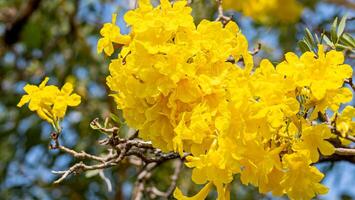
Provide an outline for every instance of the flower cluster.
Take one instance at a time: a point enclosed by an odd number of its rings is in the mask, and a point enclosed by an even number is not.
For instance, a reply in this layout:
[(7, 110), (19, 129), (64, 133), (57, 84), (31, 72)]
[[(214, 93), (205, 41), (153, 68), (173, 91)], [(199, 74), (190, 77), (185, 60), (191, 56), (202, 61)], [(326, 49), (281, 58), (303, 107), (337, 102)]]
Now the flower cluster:
[(46, 86), (49, 79), (47, 76), (40, 84), (39, 86), (28, 84), (23, 88), (27, 94), (23, 95), (20, 101), (17, 105), (18, 107), (22, 107), (24, 104), (29, 103), (28, 107), (32, 111), (37, 112), (38, 116), (52, 124), (54, 127), (58, 128), (58, 121), (64, 117), (68, 106), (78, 106), (81, 101), (81, 97), (75, 93), (71, 94), (73, 91), (73, 87), (71, 83), (67, 83), (60, 89), (57, 87), (52, 85)]
[(302, 5), (296, 0), (244, 0), (240, 1), (232, 0), (223, 0), (223, 4), (225, 8), (232, 9), (243, 12), (243, 15), (248, 16), (261, 23), (265, 24), (284, 23), (282, 24), (292, 23), (296, 22), (299, 18), (301, 14), (302, 10)]
[[(109, 67), (110, 74), (107, 78), (107, 83), (118, 106), (122, 111), (128, 125), (137, 129), (141, 138), (152, 141), (154, 146), (165, 151), (187, 152), (192, 154), (186, 158), (186, 165), (192, 169), (192, 180), (198, 184), (206, 184), (194, 199), (205, 199), (212, 187), (216, 187), (219, 199), (229, 199), (229, 186), (235, 174), (240, 174), (242, 183), (256, 185), (261, 193), (271, 192), (275, 195), (287, 194), (291, 199), (310, 199), (318, 194), (325, 194), (328, 189), (319, 183), (324, 175), (312, 164), (317, 162), (321, 155), (331, 155), (335, 149), (327, 139), (338, 136), (332, 133), (329, 123), (319, 120), (318, 115), (324, 114), (327, 109), (337, 113), (340, 105), (353, 99), (351, 91), (343, 86), (344, 80), (352, 76), (352, 67), (344, 63), (344, 56), (338, 51), (324, 52), (323, 46), (319, 45), (318, 54), (308, 52), (299, 57), (292, 53), (288, 53), (285, 60), (276, 66), (264, 59), (255, 70), (252, 57), (248, 52), (248, 42), (234, 22), (229, 22), (225, 27), (219, 22), (203, 21), (196, 26), (191, 15), (191, 8), (186, 5), (186, 1), (178, 1), (172, 4), (167, 0), (162, 0), (159, 6), (153, 7), (148, 0), (141, 0), (137, 9), (128, 12), (124, 18), (131, 30), (129, 35), (123, 35), (118, 31), (113, 31), (103, 38), (122, 38), (115, 41), (108, 39), (109, 52), (105, 51), (108, 55), (112, 54), (111, 48), (112, 42), (121, 44), (122, 48), (117, 58), (112, 60)], [(353, 108), (348, 108), (336, 119), (342, 125), (335, 127), (346, 136), (352, 129)], [(179, 199), (189, 199), (177, 188), (173, 195)], [(114, 20), (109, 26), (116, 30)], [(98, 52), (103, 51), (100, 42)]]

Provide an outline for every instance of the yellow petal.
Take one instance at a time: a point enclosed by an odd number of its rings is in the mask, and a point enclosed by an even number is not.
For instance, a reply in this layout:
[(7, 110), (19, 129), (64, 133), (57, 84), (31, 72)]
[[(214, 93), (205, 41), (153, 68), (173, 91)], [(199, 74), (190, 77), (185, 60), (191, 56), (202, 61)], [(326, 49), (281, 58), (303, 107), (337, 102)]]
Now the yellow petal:
[(26, 93), (30, 94), (35, 92), (39, 90), (39, 88), (37, 86), (28, 84), (23, 88)]
[(332, 155), (335, 151), (335, 149), (333, 145), (327, 141), (324, 141), (320, 143), (318, 147), (320, 151), (323, 155)]
[(97, 52), (98, 54), (102, 53), (103, 50), (107, 44), (108, 41), (107, 38), (103, 38), (99, 39), (97, 46)]
[(173, 195), (176, 199), (181, 200), (202, 200), (206, 199), (206, 198), (209, 193), (212, 186), (212, 183), (210, 182), (204, 186), (195, 196), (191, 197), (184, 196), (180, 189), (178, 188), (176, 188)]
[(317, 81), (312, 83), (311, 88), (312, 93), (317, 100), (320, 100), (324, 98), (322, 97), (324, 97), (326, 93), (326, 89), (322, 83), (323, 82)]
[(105, 54), (109, 56), (111, 56), (113, 54), (114, 50), (112, 43), (109, 43), (104, 49)]
[(70, 95), (70, 96), (67, 103), (69, 106), (75, 106), (79, 105), (81, 101), (81, 97), (80, 96), (76, 94), (74, 94)]
[(46, 77), (41, 83), (39, 86), (39, 88), (44, 88), (48, 81), (49, 81), (49, 77)]
[(20, 101), (17, 105), (17, 107), (21, 107), (25, 104), (30, 101), (31, 98), (30, 95), (26, 95), (22, 96), (22, 97)]
[(40, 107), (39, 105), (41, 101), (39, 97), (33, 97), (35, 98), (31, 98), (31, 100), (28, 106), (31, 111), (35, 111), (39, 109)]
[(43, 119), (50, 123), (53, 123), (53, 120), (46, 114), (44, 110), (40, 109), (38, 109), (37, 112), (38, 116)]
[(115, 13), (113, 13), (112, 16), (112, 24), (115, 25), (116, 23), (117, 14)]
[(70, 83), (64, 83), (66, 84), (62, 87), (61, 92), (64, 92), (64, 94), (68, 94), (72, 93), (73, 89), (73, 85)]

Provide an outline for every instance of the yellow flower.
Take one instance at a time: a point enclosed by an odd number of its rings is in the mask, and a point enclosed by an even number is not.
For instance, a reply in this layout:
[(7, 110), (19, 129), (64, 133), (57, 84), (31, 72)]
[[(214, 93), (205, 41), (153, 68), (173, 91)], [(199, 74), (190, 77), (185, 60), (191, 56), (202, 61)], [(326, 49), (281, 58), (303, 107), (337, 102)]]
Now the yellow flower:
[(284, 158), (284, 164), (286, 169), (287, 169), (282, 181), (281, 180), (280, 185), (292, 200), (307, 200), (311, 199), (318, 194), (324, 194), (328, 192), (328, 188), (318, 182), (325, 176), (315, 167), (310, 165), (311, 161), (308, 154), (299, 152), (294, 154), (286, 155)]
[(302, 131), (301, 141), (295, 144), (293, 148), (297, 151), (308, 151), (312, 162), (317, 162), (319, 159), (319, 155), (318, 150), (324, 155), (329, 155), (333, 154), (335, 150), (333, 145), (325, 139), (329, 139), (332, 135), (329, 128), (325, 125), (322, 124), (320, 125), (311, 126), (307, 127), (303, 127), (303, 133)]
[(71, 94), (73, 91), (73, 87), (71, 83), (66, 83), (62, 88), (59, 93), (55, 100), (53, 107), (53, 113), (56, 117), (61, 118), (63, 118), (66, 112), (68, 106), (77, 106), (79, 105), (81, 101), (81, 97), (79, 95), (75, 94)]
[(338, 114), (336, 120), (336, 127), (337, 131), (339, 131), (342, 136), (343, 137), (345, 137), (347, 135), (352, 135), (352, 137), (355, 133), (355, 121), (353, 120), (355, 116), (355, 109), (353, 106), (349, 106), (349, 105), (345, 107), (341, 114)]
[(22, 97), (20, 101), (16, 106), (21, 107), (25, 104), (29, 102), (29, 109), (32, 111), (36, 111), (39, 116), (50, 123), (53, 123), (53, 119), (54, 117), (51, 112), (51, 107), (55, 100), (55, 99), (59, 92), (58, 88), (54, 86), (46, 86), (47, 83), (49, 79), (47, 76), (41, 83), (39, 86), (32, 85), (28, 84), (24, 87), (24, 91), (28, 94), (23, 96)]
[(209, 193), (211, 188), (214, 185), (211, 183), (209, 183), (205, 185), (196, 195), (192, 197), (188, 197), (184, 196), (180, 189), (178, 188), (175, 189), (174, 194), (173, 194), (176, 199), (181, 200), (201, 200), (206, 199)]
[[(323, 175), (310, 165), (318, 160), (319, 156), (318, 150), (325, 155), (333, 154), (334, 148), (327, 140), (331, 137), (329, 127), (322, 125), (310, 125), (317, 117), (318, 111), (332, 110), (337, 111), (340, 104), (349, 101), (353, 94), (343, 86), (344, 79), (351, 77), (352, 71), (350, 66), (343, 64), (344, 60), (342, 53), (334, 51), (326, 53), (320, 45), (318, 55), (308, 52), (299, 57), (293, 53), (285, 54), (286, 60), (275, 67), (268, 60), (263, 60), (258, 68), (254, 68), (253, 59), (248, 50), (248, 40), (240, 31), (236, 23), (230, 22), (224, 27), (220, 22), (202, 21), (197, 25), (194, 24), (190, 7), (186, 6), (186, 1), (178, 1), (171, 3), (167, 0), (161, 0), (161, 4), (154, 8), (148, 0), (140, 0), (138, 8), (127, 12), (124, 17), (130, 28), (130, 42), (123, 46), (117, 58), (111, 60), (107, 82), (118, 108), (122, 110), (124, 118), (129, 126), (138, 129), (141, 139), (152, 141), (153, 146), (166, 151), (174, 151), (182, 155), (186, 152), (192, 154), (187, 159), (186, 165), (192, 169), (192, 181), (206, 186), (194, 197), (187, 197), (177, 188), (173, 195), (179, 199), (205, 199), (213, 186), (217, 187), (218, 199), (229, 199), (229, 185), (235, 175), (239, 174), (243, 183), (258, 186), (261, 193), (271, 192), (279, 196), (286, 194), (293, 199), (309, 199), (326, 191), (319, 182)], [(274, 2), (281, 3), (277, 0), (270, 0), (270, 12), (276, 12)], [(236, 60), (243, 59), (244, 64), (227, 62), (232, 58)], [(296, 188), (298, 181), (306, 185), (301, 189)], [(348, 128), (339, 122), (339, 129), (344, 130)], [(297, 177), (299, 171), (308, 176)], [(70, 91), (63, 96), (70, 97)], [(297, 4), (293, 11), (298, 11)]]
[(248, 16), (261, 23), (267, 24), (267, 25), (271, 24), (282, 23), (286, 24), (291, 23), (295, 23), (300, 17), (301, 13), (303, 9), (301, 4), (296, 0), (245, 0), (241, 1), (231, 0), (223, 0), (223, 4), (224, 8), (229, 9), (234, 9), (238, 11), (241, 11), (244, 15)]
[(70, 83), (66, 83), (60, 91), (58, 87), (50, 85), (51, 86), (46, 86), (49, 79), (47, 76), (43, 82), (38, 86), (28, 84), (23, 88), (27, 94), (23, 96), (17, 106), (20, 107), (29, 102), (29, 110), (37, 112), (38, 116), (52, 124), (57, 127), (58, 120), (64, 117), (68, 105), (69, 106), (76, 106), (80, 104), (80, 96), (76, 94), (69, 95), (73, 92), (73, 87)]
[(100, 53), (104, 51), (106, 55), (111, 56), (114, 51), (114, 47), (112, 43), (120, 44), (121, 45), (125, 45), (129, 44), (131, 39), (130, 36), (126, 35), (122, 35), (120, 32), (120, 28), (116, 25), (116, 22), (117, 14), (112, 14), (112, 23), (106, 23), (100, 31), (101, 36), (103, 36), (103, 38), (99, 39), (97, 47), (97, 52)]
[[(200, 184), (204, 184), (208, 182), (206, 186), (195, 196), (194, 195), (193, 199), (204, 199), (208, 194), (211, 185), (215, 185), (217, 189), (218, 195), (218, 199), (222, 200), (229, 199), (229, 187), (228, 189), (229, 184), (232, 180), (232, 172), (226, 166), (225, 159), (222, 152), (214, 150), (210, 150), (207, 155), (203, 155), (196, 157), (191, 156), (187, 157), (187, 161), (186, 165), (191, 168), (194, 167), (192, 171), (192, 179), (195, 183)], [(175, 198), (184, 200), (190, 198), (183, 196), (180, 190), (176, 188), (174, 195)]]
[(277, 71), (287, 79), (297, 85), (297, 90), (300, 91), (309, 90), (309, 93), (302, 99), (308, 99), (302, 103), (308, 109), (315, 106), (313, 113), (317, 114), (319, 111), (324, 112), (327, 107), (335, 111), (339, 108), (340, 103), (345, 103), (351, 100), (352, 95), (350, 91), (343, 87), (344, 80), (352, 76), (352, 70), (351, 66), (344, 64), (344, 57), (342, 53), (333, 50), (325, 54), (323, 45), (318, 45), (318, 56), (311, 52), (306, 52), (299, 58), (293, 53), (287, 53), (285, 56), (287, 60), (276, 66)]

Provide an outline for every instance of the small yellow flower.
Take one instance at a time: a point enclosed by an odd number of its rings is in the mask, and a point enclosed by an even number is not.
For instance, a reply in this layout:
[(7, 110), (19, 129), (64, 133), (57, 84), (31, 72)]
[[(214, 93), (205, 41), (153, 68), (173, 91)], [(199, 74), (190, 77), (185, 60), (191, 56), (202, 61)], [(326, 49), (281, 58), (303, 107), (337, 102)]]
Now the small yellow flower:
[(332, 135), (329, 128), (325, 125), (321, 124), (323, 125), (310, 126), (305, 128), (303, 128), (302, 137), (301, 136), (302, 141), (297, 143), (294, 145), (294, 149), (298, 151), (308, 151), (312, 162), (317, 162), (319, 159), (319, 155), (318, 150), (324, 155), (329, 155), (333, 154), (335, 150), (333, 145), (325, 139), (329, 139)]
[(45, 80), (43, 80), (39, 86), (32, 85), (28, 84), (24, 87), (24, 91), (28, 93), (22, 97), (20, 101), (17, 105), (18, 107), (22, 107), (24, 104), (29, 103), (29, 109), (32, 111), (36, 111), (39, 116), (50, 123), (53, 123), (53, 119), (54, 117), (51, 112), (51, 106), (54, 102), (56, 97), (59, 92), (58, 88), (54, 86), (46, 86), (47, 83), (49, 79), (50, 78), (46, 77)]
[(103, 27), (100, 31), (101, 36), (103, 36), (103, 38), (99, 39), (97, 47), (97, 52), (100, 53), (104, 51), (106, 55), (111, 56), (114, 51), (114, 47), (112, 43), (121, 44), (121, 45), (125, 45), (129, 44), (131, 40), (130, 36), (126, 35), (122, 35), (120, 32), (120, 28), (116, 25), (116, 22), (117, 14), (112, 14), (112, 23), (105, 23)]
[(53, 113), (56, 117), (61, 118), (63, 118), (66, 112), (68, 106), (77, 106), (79, 105), (81, 101), (81, 97), (79, 95), (75, 94), (71, 94), (73, 91), (73, 87), (71, 83), (66, 83), (62, 88), (57, 96), (53, 106)]
[(76, 106), (80, 104), (80, 96), (76, 94), (71, 94), (73, 90), (73, 86), (69, 83), (66, 83), (60, 91), (57, 87), (52, 85), (46, 86), (49, 79), (47, 76), (43, 82), (38, 86), (28, 84), (23, 88), (27, 94), (23, 95), (20, 101), (17, 105), (18, 107), (22, 107), (24, 104), (29, 103), (29, 109), (32, 111), (36, 111), (39, 117), (47, 121), (57, 127), (59, 120), (63, 118), (66, 112), (67, 106)]

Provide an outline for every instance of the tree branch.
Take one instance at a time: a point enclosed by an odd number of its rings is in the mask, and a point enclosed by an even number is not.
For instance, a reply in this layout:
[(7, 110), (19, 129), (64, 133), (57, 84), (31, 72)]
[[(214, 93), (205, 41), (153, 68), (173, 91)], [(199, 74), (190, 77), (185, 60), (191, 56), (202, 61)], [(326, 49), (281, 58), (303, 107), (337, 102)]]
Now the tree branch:
[(28, 2), (19, 13), (12, 23), (7, 27), (5, 32), (4, 39), (5, 44), (10, 45), (11, 45), (17, 42), (19, 38), (21, 32), (24, 27), (33, 13), (34, 12), (38, 9), (40, 4), (41, 0), (28, 0)]
[(335, 153), (339, 155), (351, 156), (355, 156), (355, 149), (347, 148), (335, 148)]
[(343, 0), (326, 0), (326, 2), (335, 4), (346, 7), (351, 9), (355, 9), (355, 3), (353, 1)]
[(218, 15), (216, 19), (216, 21), (222, 21), (220, 22), (224, 25), (222, 26), (226, 26), (232, 18), (224, 15), (223, 8), (223, 0), (216, 0), (218, 8)]

